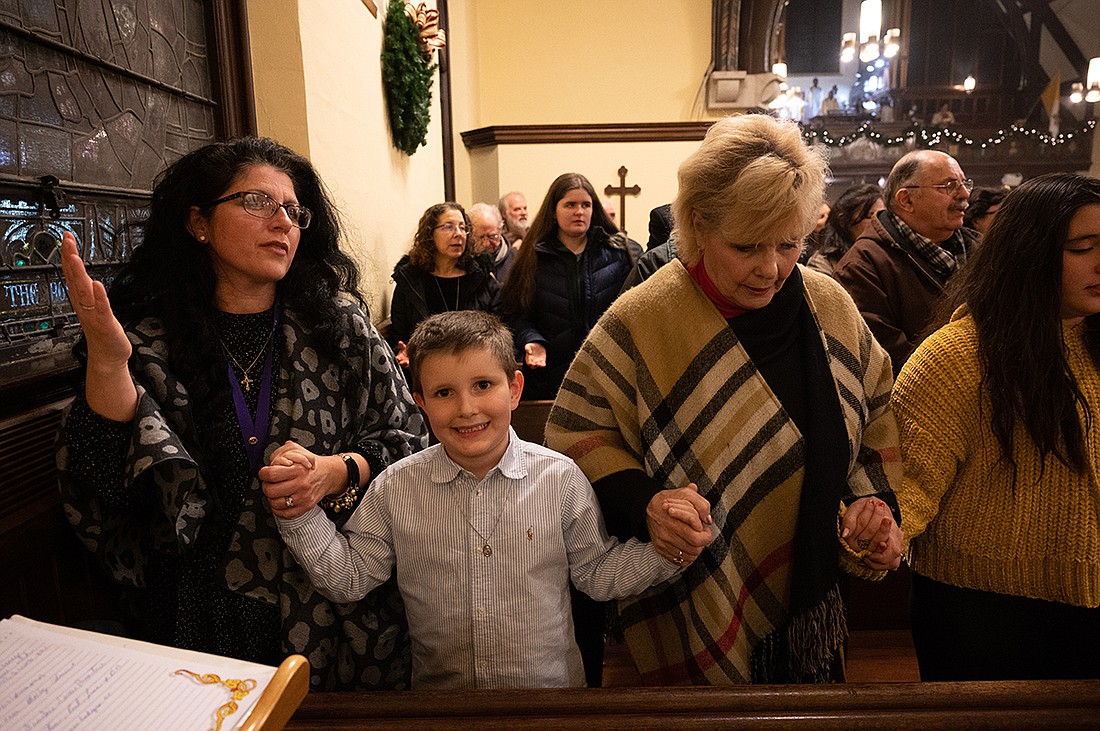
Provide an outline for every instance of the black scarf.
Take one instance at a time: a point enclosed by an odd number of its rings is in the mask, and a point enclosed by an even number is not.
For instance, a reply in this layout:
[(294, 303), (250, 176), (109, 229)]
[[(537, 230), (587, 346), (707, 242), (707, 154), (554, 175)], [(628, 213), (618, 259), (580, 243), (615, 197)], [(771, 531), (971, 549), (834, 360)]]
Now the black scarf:
[(732, 330), (804, 438), (804, 475), (793, 552), (789, 623), (758, 643), (753, 659), (754, 682), (798, 682), (842, 679), (842, 665), (836, 666), (848, 629), (838, 587), (837, 508), (847, 493), (849, 448), (837, 391), (817, 323), (805, 299), (801, 273), (796, 267), (769, 304), (729, 320)]

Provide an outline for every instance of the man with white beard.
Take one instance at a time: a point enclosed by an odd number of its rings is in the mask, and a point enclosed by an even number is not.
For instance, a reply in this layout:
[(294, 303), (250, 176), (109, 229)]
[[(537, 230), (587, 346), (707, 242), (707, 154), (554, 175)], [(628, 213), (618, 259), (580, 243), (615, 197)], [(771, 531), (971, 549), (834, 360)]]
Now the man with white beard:
[(522, 193), (513, 191), (500, 198), (498, 207), (505, 224), (505, 238), (512, 247), (518, 249), (529, 227), (526, 198)]

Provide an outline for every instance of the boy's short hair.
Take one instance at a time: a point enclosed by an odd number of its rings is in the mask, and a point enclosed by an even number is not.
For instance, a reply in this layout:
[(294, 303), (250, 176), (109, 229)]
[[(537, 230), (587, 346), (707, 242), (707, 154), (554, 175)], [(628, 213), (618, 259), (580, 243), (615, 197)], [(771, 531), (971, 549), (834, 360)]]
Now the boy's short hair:
[(485, 312), (473, 310), (461, 310), (442, 313), (431, 316), (421, 322), (415, 329), (407, 345), (407, 351), (413, 391), (421, 394), (420, 374), (424, 360), (431, 355), (439, 353), (457, 354), (470, 349), (485, 349), (495, 359), (511, 381), (514, 376), (516, 365), (512, 333), (496, 316)]

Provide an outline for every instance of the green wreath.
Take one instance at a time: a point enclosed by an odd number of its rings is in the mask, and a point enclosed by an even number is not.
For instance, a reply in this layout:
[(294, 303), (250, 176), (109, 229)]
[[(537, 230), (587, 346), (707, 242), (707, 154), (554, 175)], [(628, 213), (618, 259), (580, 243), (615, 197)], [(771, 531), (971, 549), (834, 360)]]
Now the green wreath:
[(426, 144), (428, 124), (430, 120), (431, 86), (436, 65), (422, 53), (419, 30), (414, 20), (405, 14), (405, 1), (391, 0), (385, 19), (381, 59), (384, 90), (394, 146), (411, 157), (420, 145)]

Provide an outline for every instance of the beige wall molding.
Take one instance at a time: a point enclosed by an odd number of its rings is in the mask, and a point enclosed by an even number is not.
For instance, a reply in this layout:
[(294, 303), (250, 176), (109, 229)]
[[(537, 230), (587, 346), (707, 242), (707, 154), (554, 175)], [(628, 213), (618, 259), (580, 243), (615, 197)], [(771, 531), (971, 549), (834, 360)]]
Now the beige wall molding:
[(465, 147), (470, 150), (498, 145), (533, 144), (696, 141), (701, 141), (714, 120), (686, 122), (620, 123), (519, 125), (500, 125), (480, 128), (460, 133)]

